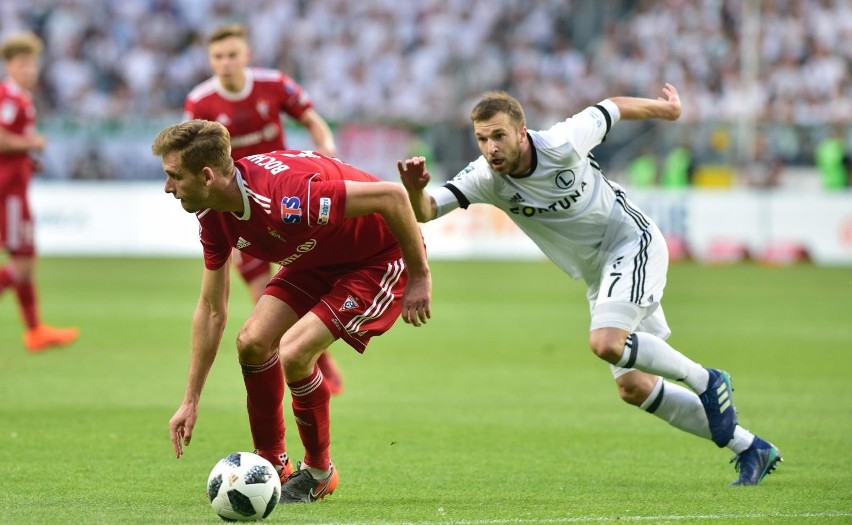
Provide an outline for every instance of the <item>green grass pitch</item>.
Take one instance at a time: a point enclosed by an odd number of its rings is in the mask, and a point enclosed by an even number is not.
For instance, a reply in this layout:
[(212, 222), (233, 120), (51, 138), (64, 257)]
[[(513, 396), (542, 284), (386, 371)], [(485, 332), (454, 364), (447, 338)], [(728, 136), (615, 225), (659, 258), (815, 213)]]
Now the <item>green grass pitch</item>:
[[(400, 322), (387, 334), (374, 340), (363, 357), (338, 342), (331, 348), (345, 375), (345, 392), (332, 400), (332, 455), (342, 478), (336, 494), (316, 504), (277, 508), (267, 521), (274, 523), (402, 523), (468, 525), (593, 523), (852, 524), (852, 268), (673, 265), (663, 303), (673, 332), (670, 343), (702, 364), (731, 371), (742, 424), (778, 445), (786, 461), (758, 487), (727, 487), (735, 475), (729, 451), (680, 432), (618, 400), (608, 368), (587, 349), (588, 313), (583, 287), (546, 262), (433, 262), (433, 319), (419, 330)], [(229, 326), (204, 394), (194, 439), (181, 460), (174, 459), (166, 423), (182, 399), (189, 352), (190, 323), (200, 283), (199, 259), (46, 259), (39, 265), (43, 318), (51, 324), (80, 326), (82, 339), (67, 349), (29, 356), (22, 347), (19, 316), (11, 293), (0, 296), (0, 523), (64, 524), (69, 523), (219, 523), (204, 497), (207, 474), (217, 460), (235, 450), (251, 450), (243, 387), (232, 342), (250, 307), (247, 291), (235, 281)], [(289, 451), (296, 460), (303, 455), (286, 395)]]

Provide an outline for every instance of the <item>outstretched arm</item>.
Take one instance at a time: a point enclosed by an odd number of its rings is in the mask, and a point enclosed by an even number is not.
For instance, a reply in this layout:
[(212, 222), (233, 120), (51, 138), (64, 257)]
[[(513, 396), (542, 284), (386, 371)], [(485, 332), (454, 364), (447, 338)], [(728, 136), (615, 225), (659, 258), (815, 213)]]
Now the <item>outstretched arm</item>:
[(13, 133), (5, 129), (0, 127), (0, 152), (7, 153), (12, 153), (25, 152), (31, 150), (41, 151), (45, 146), (46, 140), (44, 136), (37, 134), (30, 134), (26, 135)]
[(655, 101), (654, 99), (630, 97), (613, 97), (609, 99), (617, 106), (620, 112), (620, 118), (626, 120), (663, 119), (673, 121), (678, 119), (681, 113), (681, 102), (677, 91), (673, 85), (666, 83), (663, 89), (664, 97), (658, 97)]
[(183, 446), (189, 445), (198, 414), (198, 406), (202, 390), (217, 353), (227, 318), (227, 304), (229, 289), (229, 271), (230, 265), (228, 261), (218, 270), (204, 270), (201, 293), (192, 323), (192, 351), (185, 395), (182, 403), (169, 422), (170, 436), (176, 456), (180, 458), (183, 454)]
[(398, 161), (397, 165), (401, 180), (408, 194), (408, 198), (411, 204), (418, 221), (422, 223), (428, 222), (436, 218), (437, 214), (437, 206), (435, 201), (431, 196), (426, 193), (425, 189), (429, 182), (431, 177), (426, 168), (425, 161), (425, 157), (420, 156), (408, 159), (404, 161)]

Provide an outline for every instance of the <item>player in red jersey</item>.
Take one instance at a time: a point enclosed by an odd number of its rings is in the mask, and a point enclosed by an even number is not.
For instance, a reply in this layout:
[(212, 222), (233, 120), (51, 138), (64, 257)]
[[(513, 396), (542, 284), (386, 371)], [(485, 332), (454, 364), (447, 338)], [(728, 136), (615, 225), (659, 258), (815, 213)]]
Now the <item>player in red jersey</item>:
[(0, 244), (9, 254), (9, 260), (0, 269), (0, 293), (11, 286), (15, 291), (25, 325), (24, 344), (29, 351), (35, 352), (70, 343), (77, 339), (79, 332), (76, 328), (54, 328), (40, 322), (37, 297), (34, 282), (35, 251), (33, 219), (28, 198), (28, 188), (35, 162), (30, 156), (30, 152), (43, 150), (46, 138), (36, 132), (36, 111), (29, 92), (37, 85), (39, 73), (39, 56), (44, 45), (37, 36), (29, 32), (9, 37), (0, 46), (0, 53), (5, 61), (6, 79), (0, 83)]
[[(285, 150), (248, 156), (235, 163), (229, 155), (229, 136), (225, 127), (213, 121), (192, 120), (166, 128), (156, 137), (151, 150), (161, 157), (167, 177), (164, 190), (180, 200), (184, 209), (197, 214), (205, 262), (200, 299), (194, 315), (192, 349), (187, 387), (183, 401), (169, 422), (171, 439), (178, 458), (191, 439), (202, 389), (217, 352), (226, 321), (231, 251), (234, 247), (259, 259), (282, 265), (238, 334), (237, 348), (247, 393), (249, 421), (256, 450), (278, 468), (283, 480), (281, 502), (312, 502), (334, 492), (339, 477), (330, 460), (329, 392), (316, 361), (321, 351), (338, 338), (363, 353), (371, 337), (387, 331), (400, 314), (404, 321), (418, 327), (430, 317), (431, 278), (420, 231), (403, 186), (378, 179), (339, 160), (308, 151)], [(301, 468), (293, 472), (286, 454), (282, 402), (286, 383), (291, 392), (293, 411), (305, 452)]]
[[(336, 156), (336, 145), (329, 126), (313, 107), (312, 101), (297, 83), (281, 71), (248, 67), (251, 58), (246, 27), (240, 24), (228, 24), (217, 28), (208, 39), (208, 58), (214, 76), (195, 87), (187, 96), (184, 109), (184, 120), (199, 119), (221, 122), (231, 133), (232, 157), (236, 160), (247, 156), (286, 148), (285, 132), (281, 116), (282, 111), (306, 128), (318, 153), (332, 157)], [(232, 255), (239, 273), (247, 284), (255, 302), (260, 299), (272, 275), (271, 264), (234, 249)], [(342, 392), (342, 378), (330, 354), (325, 352), (320, 356), (319, 364), (334, 395)]]

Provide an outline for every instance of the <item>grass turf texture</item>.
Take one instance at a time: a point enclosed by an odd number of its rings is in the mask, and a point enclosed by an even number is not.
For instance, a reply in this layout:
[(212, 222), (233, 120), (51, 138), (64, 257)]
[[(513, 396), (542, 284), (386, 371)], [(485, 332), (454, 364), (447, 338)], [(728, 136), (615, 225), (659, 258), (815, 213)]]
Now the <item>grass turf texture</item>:
[[(703, 364), (731, 371), (742, 424), (778, 445), (786, 460), (760, 487), (727, 487), (735, 476), (729, 452), (678, 430), (619, 401), (607, 367), (587, 349), (588, 312), (581, 283), (571, 281), (549, 263), (434, 262), (433, 320), (418, 330), (400, 322), (361, 356), (339, 342), (331, 348), (345, 375), (345, 393), (332, 400), (332, 453), (342, 479), (336, 494), (316, 504), (280, 507), (266, 521), (282, 523), (680, 523), (747, 524), (852, 523), (852, 400), (848, 386), (852, 345), (852, 270), (796, 266), (774, 270), (750, 265), (714, 268), (686, 264), (671, 267), (665, 301), (674, 346)], [(16, 304), (9, 292), (0, 299), (0, 523), (217, 523), (204, 495), (206, 477), (217, 460), (235, 450), (252, 450), (233, 340), (250, 307), (247, 291), (237, 282), (232, 292), (230, 322), (204, 394), (194, 438), (183, 459), (174, 459), (166, 424), (182, 398), (189, 352), (190, 323), (200, 282), (199, 260), (89, 259), (43, 259), (38, 270), (43, 317), (49, 324), (80, 326), (83, 338), (67, 349), (30, 356), (23, 350)], [(286, 413), (290, 454), (298, 460), (303, 453), (288, 405)]]

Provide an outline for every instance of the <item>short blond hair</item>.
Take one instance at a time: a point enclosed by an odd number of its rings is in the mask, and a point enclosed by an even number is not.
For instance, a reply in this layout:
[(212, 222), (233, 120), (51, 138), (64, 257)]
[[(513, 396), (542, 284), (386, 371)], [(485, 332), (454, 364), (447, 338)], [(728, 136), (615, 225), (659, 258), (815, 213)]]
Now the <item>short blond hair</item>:
[(247, 41), (248, 37), (248, 32), (247, 27), (241, 24), (235, 23), (220, 26), (212, 32), (207, 41), (208, 45), (233, 37), (239, 38)]
[(0, 46), (0, 55), (4, 60), (8, 61), (19, 55), (31, 55), (36, 56), (40, 54), (44, 47), (43, 41), (33, 32), (29, 31), (12, 35), (6, 38)]
[(231, 157), (230, 135), (226, 127), (217, 122), (195, 119), (170, 126), (161, 131), (155, 139), (151, 147), (153, 154), (162, 157), (172, 152), (178, 152), (182, 168), (194, 173), (199, 173), (205, 167), (209, 167), (222, 176), (228, 177), (232, 175), (234, 170), (234, 163)]

